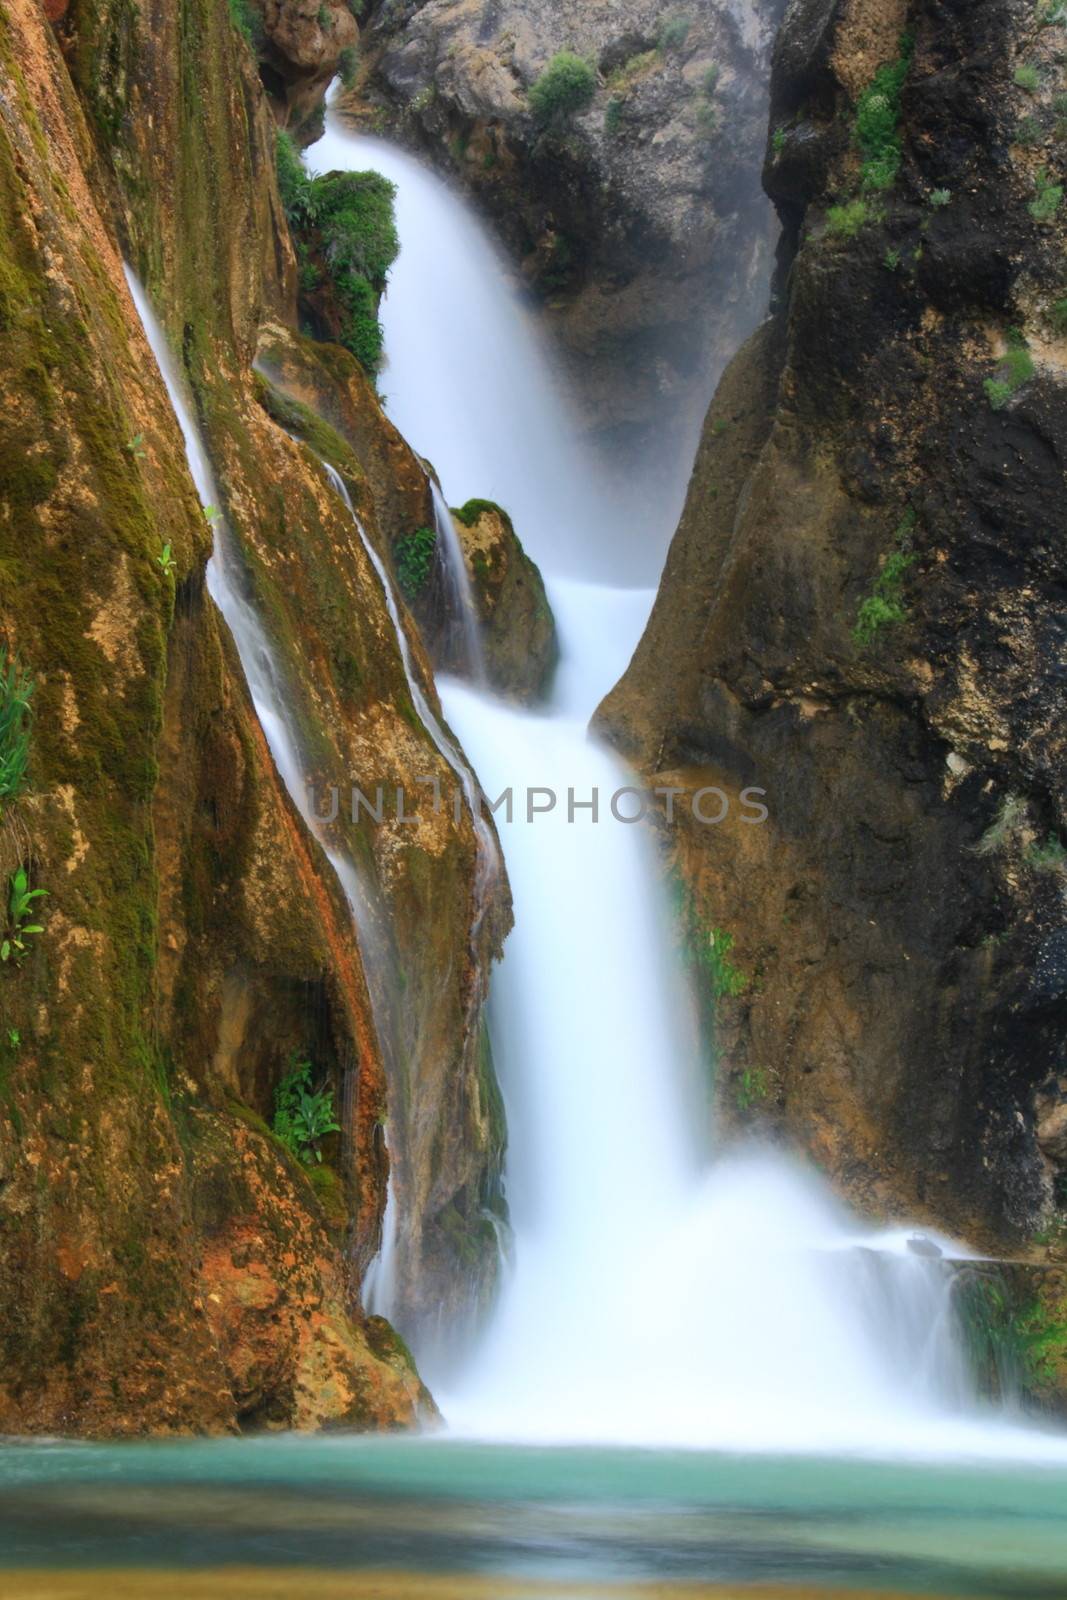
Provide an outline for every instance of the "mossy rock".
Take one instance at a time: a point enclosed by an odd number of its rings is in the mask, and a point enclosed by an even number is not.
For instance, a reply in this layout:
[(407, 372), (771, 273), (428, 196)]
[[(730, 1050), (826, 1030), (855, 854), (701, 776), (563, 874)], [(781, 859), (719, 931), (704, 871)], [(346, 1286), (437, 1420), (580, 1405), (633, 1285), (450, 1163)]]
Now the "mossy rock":
[(474, 498), (451, 512), (467, 566), (479, 619), (487, 677), (496, 690), (526, 705), (544, 699), (558, 658), (558, 642), (555, 624), (539, 569), (524, 551), (507, 511), (492, 501)]

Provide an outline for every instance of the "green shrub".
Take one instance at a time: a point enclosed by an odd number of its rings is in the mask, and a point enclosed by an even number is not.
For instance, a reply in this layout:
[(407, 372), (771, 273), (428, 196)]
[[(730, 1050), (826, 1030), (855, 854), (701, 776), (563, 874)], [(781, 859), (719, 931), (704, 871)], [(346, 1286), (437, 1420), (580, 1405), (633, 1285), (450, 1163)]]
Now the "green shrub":
[(1043, 140), (1043, 131), (1039, 122), (1034, 116), (1028, 116), (1020, 120), (1016, 128), (1015, 139), (1017, 143), (1029, 148), (1037, 147)]
[(358, 72), (360, 59), (358, 49), (354, 46), (346, 46), (340, 53), (338, 64), (339, 72), (343, 86), (347, 88), (352, 86), (356, 79)]
[(34, 691), (34, 682), (22, 669), (14, 657), (9, 658), (6, 649), (0, 647), (0, 816), (6, 804), (16, 801), (25, 787), (29, 759), (31, 703)]
[(868, 88), (863, 91), (857, 104), (855, 137), (864, 158), (860, 175), (863, 187), (880, 191), (890, 188), (897, 177), (902, 157), (902, 142), (899, 129), (901, 93), (911, 62), (914, 45), (910, 36), (905, 35), (900, 42), (898, 59), (879, 68)]
[(312, 1067), (310, 1062), (294, 1056), (275, 1093), (274, 1134), (301, 1163), (322, 1162), (321, 1141), (329, 1134), (342, 1131), (335, 1117), (333, 1089), (323, 1085), (316, 1089), (312, 1087)]
[(332, 14), (329, 8), (324, 4), (320, 4), (317, 14), (317, 25), (321, 31), (328, 31), (332, 29)]
[(852, 633), (853, 642), (862, 649), (868, 648), (885, 627), (904, 621), (908, 615), (903, 596), (904, 578), (916, 558), (909, 547), (916, 520), (914, 512), (909, 509), (902, 518), (895, 532), (895, 547), (886, 559), (870, 593), (861, 603)]
[(997, 376), (986, 380), (983, 387), (992, 409), (1000, 410), (1017, 391), (1034, 376), (1035, 368), (1032, 356), (1022, 331), (1012, 329), (1007, 334), (1007, 349), (999, 359)]
[(902, 259), (902, 253), (900, 249), (891, 247), (887, 249), (883, 258), (883, 264), (888, 270), (894, 272), (898, 270)]
[(398, 582), (404, 597), (410, 602), (417, 600), (426, 587), (433, 566), (436, 544), (436, 532), (428, 527), (421, 527), (397, 539), (393, 547), (395, 568)]
[(350, 271), (363, 277), (379, 291), (384, 290), (387, 274), (400, 251), (394, 213), (395, 185), (376, 171), (332, 173), (316, 179), (312, 184), (316, 219), (326, 262), (332, 272)]
[(785, 147), (787, 135), (786, 130), (782, 125), (775, 128), (772, 134), (771, 141), (772, 148), (775, 154), (780, 154)]
[(657, 40), (657, 48), (662, 55), (678, 50), (684, 46), (691, 27), (691, 20), (688, 15), (677, 14), (672, 17), (665, 19), (660, 28)]
[(827, 214), (827, 225), (830, 233), (843, 238), (853, 238), (873, 216), (872, 209), (867, 201), (859, 198), (830, 208)]
[(1024, 63), (1017, 68), (1014, 75), (1014, 81), (1017, 86), (1031, 93), (1038, 90), (1040, 83), (1040, 75), (1036, 66), (1030, 63)]
[(947, 207), (951, 203), (952, 193), (949, 189), (942, 188), (932, 190), (929, 197), (929, 203), (933, 208), (938, 209)]
[(529, 91), (529, 104), (536, 121), (543, 126), (563, 122), (590, 104), (594, 97), (596, 88), (596, 73), (589, 61), (573, 52), (561, 51), (552, 58)]
[(325, 275), (333, 289), (341, 316), (340, 342), (359, 360), (369, 374), (376, 374), (381, 362), (383, 339), (377, 308), (388, 272), (400, 250), (394, 211), (395, 185), (376, 172), (332, 173), (310, 180), (289, 135), (279, 131), (276, 143), (276, 161), (280, 196), (293, 233), (299, 263), (301, 288), (308, 293), (319, 287)]
[(1039, 222), (1051, 221), (1057, 214), (1063, 199), (1063, 186), (1053, 182), (1045, 168), (1040, 168), (1035, 174), (1034, 180), (1035, 188), (1035, 198), (1030, 204), (1029, 209), (1031, 216)]
[(312, 181), (306, 171), (299, 153), (290, 135), (282, 129), (276, 132), (275, 158), (279, 193), (287, 219), (293, 228), (305, 227), (314, 220), (315, 207)]

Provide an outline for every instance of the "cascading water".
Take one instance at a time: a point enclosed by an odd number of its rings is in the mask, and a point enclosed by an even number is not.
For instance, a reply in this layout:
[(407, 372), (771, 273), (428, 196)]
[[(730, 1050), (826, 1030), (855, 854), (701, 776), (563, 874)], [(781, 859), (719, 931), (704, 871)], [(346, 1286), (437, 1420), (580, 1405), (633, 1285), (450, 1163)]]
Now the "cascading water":
[[(256, 613), (244, 596), (228, 529), (216, 510), (219, 497), (210, 463), (166, 337), (136, 276), (128, 266), (123, 268), (131, 294), (183, 436), (188, 464), (201, 504), (213, 517), (214, 547), (207, 571), (208, 589), (233, 635), (258, 718), (276, 766), (295, 807), (331, 862), (347, 900), (356, 928), (381, 1049), (391, 1050), (388, 996), (391, 982), (379, 927), (379, 911), (351, 861), (334, 847), (312, 808), (299, 751), (298, 736), (273, 649)], [(456, 774), (475, 827), (478, 849), (477, 908), (500, 867), (494, 836), (481, 815), (475, 779), (429, 705), (416, 674), (391, 579), (353, 507), (343, 480), (325, 461), (322, 466), (350, 515), (381, 585), (412, 703), (437, 750)], [(396, 1249), (396, 1198), (390, 1180), (381, 1249), (372, 1266), (375, 1309), (387, 1309), (392, 1292)]]
[(438, 484), (431, 477), (430, 482), (436, 533), (442, 555), (442, 564), (448, 580), (451, 602), (460, 639), (460, 649), (453, 651), (455, 667), (466, 680), (479, 684), (485, 683), (484, 655), (469, 573), (453, 520)]
[[(649, 610), (650, 592), (603, 587), (638, 572), (650, 582), (664, 549), (650, 533), (641, 560), (623, 538), (619, 501), (583, 462), (549, 368), (493, 250), (463, 203), (410, 157), (380, 142), (348, 135), (333, 121), (308, 156), (312, 171), (378, 169), (397, 183), (401, 252), (385, 307), (388, 409), (413, 445), (433, 460), (452, 496), (499, 499), (546, 575), (564, 649), (550, 713), (527, 715), (456, 683), (445, 688), (444, 705), (488, 791), (517, 796), (513, 823), (498, 810), (517, 919), (491, 998), (493, 1043), (510, 1121), (507, 1186), (514, 1228), (513, 1262), (487, 1334), (459, 1376), (443, 1375), (437, 1394), (454, 1429), (484, 1437), (824, 1450), (1063, 1454), (1061, 1445), (977, 1412), (953, 1326), (947, 1271), (910, 1251), (906, 1230), (866, 1237), (813, 1175), (775, 1151), (738, 1152), (711, 1162), (691, 1131), (704, 1120), (667, 925), (643, 831), (611, 819), (610, 796), (633, 781), (585, 732), (589, 714), (625, 665)], [(556, 807), (526, 820), (526, 790), (554, 790)], [(600, 819), (580, 807), (599, 791)]]

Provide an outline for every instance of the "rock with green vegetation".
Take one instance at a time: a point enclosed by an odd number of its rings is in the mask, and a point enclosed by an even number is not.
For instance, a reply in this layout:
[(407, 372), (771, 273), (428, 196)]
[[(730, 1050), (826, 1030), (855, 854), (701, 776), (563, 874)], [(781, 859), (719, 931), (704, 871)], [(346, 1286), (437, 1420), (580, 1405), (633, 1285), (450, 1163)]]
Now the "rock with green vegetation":
[(507, 512), (491, 501), (472, 499), (452, 513), (469, 576), (480, 627), (480, 635), (488, 680), (496, 690), (522, 703), (534, 704), (545, 696), (559, 655), (555, 624), (539, 569), (524, 551)]
[(1053, 1262), (993, 1261), (955, 1264), (952, 1302), (979, 1393), (993, 1402), (1004, 1402), (1061, 1422), (1067, 1418), (1067, 1270)]
[(324, 97), (330, 81), (338, 75), (350, 83), (358, 65), (359, 28), (356, 10), (345, 0), (229, 0), (235, 23), (260, 63), (261, 77), (280, 121), (304, 143), (321, 131)]
[[(613, 0), (612, 5), (565, 8), (537, 0), (506, 0), (488, 11), (449, 0), (428, 0), (418, 5), (376, 7), (364, 43), (365, 73), (344, 108), (366, 126), (421, 145), (471, 194), (496, 225), (513, 260), (543, 306), (580, 398), (578, 414), (597, 444), (627, 467), (638, 454), (670, 483), (687, 469), (712, 380), (739, 340), (765, 314), (772, 232), (757, 180), (765, 143), (767, 62), (782, 0), (757, 0), (740, 9), (730, 0), (666, 8), (657, 0)], [(650, 521), (662, 498), (658, 481), (650, 492)]]
[(335, 172), (310, 179), (288, 133), (278, 131), (276, 157), (279, 190), (297, 250), (301, 309), (305, 320), (320, 337), (337, 341), (354, 355), (368, 374), (375, 375), (382, 361), (383, 337), (378, 312), (388, 273), (400, 249), (394, 214), (395, 185), (376, 172)]
[[(33, 0), (13, 0), (0, 14), (0, 379), (9, 402), (0, 414), (0, 645), (32, 688), (32, 720), (6, 717), (9, 788), (0, 825), (0, 884), (18, 889), (24, 953), (0, 967), (0, 1303), (0, 1431), (102, 1434), (228, 1430), (247, 1425), (410, 1426), (424, 1402), (417, 1383), (371, 1350), (350, 1313), (359, 1276), (379, 1244), (388, 1168), (380, 1128), (390, 1106), (393, 1177), (412, 1194), (403, 1286), (409, 1307), (440, 1310), (498, 1179), (500, 1135), (476, 1034), (489, 963), (507, 924), (506, 884), (475, 904), (477, 838), (469, 816), (336, 832), (381, 897), (405, 998), (395, 1018), (374, 1013), (349, 907), (329, 861), (292, 806), (270, 756), (232, 640), (205, 588), (214, 522), (223, 516), (250, 594), (276, 649), (304, 760), (320, 789), (356, 769), (415, 791), (417, 775), (451, 776), (414, 711), (377, 572), (318, 455), (342, 471), (369, 538), (384, 549), (383, 526), (429, 501), (424, 474), (389, 424), (353, 355), (297, 335), (296, 260), (274, 175), (275, 126), (254, 62), (227, 9), (201, 0), (151, 17), (118, 1), (70, 6), (64, 59)], [(276, 1088), (293, 1053), (316, 1064), (314, 1087), (345, 1112), (346, 1160), (314, 1184), (269, 1130)], [(205, 518), (187, 470), (183, 441), (122, 275), (120, 238), (172, 338), (215, 470), (221, 505)], [(253, 371), (259, 350), (286, 351), (275, 366), (307, 375), (300, 395)], [(373, 273), (384, 231), (369, 226), (344, 266)], [(442, 1202), (467, 1219), (461, 1244), (434, 1226)], [(343, 232), (352, 194), (331, 191), (325, 213)], [(496, 1253), (480, 1250), (475, 1266), (491, 1282)], [(248, 1384), (246, 1353), (274, 1385)], [(270, 1314), (248, 1289), (270, 1278)], [(412, 652), (433, 695), (418, 639)]]
[[(1067, 840), (1067, 737), (1062, 690), (1063, 500), (1067, 391), (1057, 333), (1067, 232), (1059, 166), (1004, 138), (1020, 112), (1014, 69), (1023, 55), (1041, 67), (1033, 112), (1053, 111), (1060, 30), (1033, 31), (1033, 10), (980, 0), (955, 10), (951, 30), (936, 0), (903, 9), (793, 0), (775, 46), (770, 128), (787, 130), (765, 170), (784, 227), (777, 311), (728, 368), (708, 415), (685, 507), (644, 639), (596, 721), (655, 786), (716, 782), (731, 795), (758, 784), (770, 815), (763, 825), (693, 826), (680, 798), (668, 847), (708, 926), (726, 926), (737, 938), (729, 959), (753, 980), (721, 1020), (731, 1075), (767, 1074), (767, 1113), (861, 1206), (886, 1214), (919, 1214), (1002, 1251), (1026, 1244), (1067, 1190), (1067, 1147), (1044, 1100), (1060, 1075), (1067, 969), (1059, 847)], [(966, 142), (946, 131), (945, 82), (969, 111)]]

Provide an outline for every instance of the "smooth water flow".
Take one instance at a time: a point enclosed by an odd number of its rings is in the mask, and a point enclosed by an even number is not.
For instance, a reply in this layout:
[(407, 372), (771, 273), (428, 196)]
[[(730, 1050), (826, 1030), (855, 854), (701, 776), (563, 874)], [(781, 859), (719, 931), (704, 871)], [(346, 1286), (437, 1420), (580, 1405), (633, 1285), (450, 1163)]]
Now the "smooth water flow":
[(450, 593), (449, 597), (459, 636), (459, 649), (455, 653), (454, 667), (467, 681), (483, 685), (486, 679), (484, 654), (470, 577), (458, 534), (448, 506), (437, 483), (431, 477), (430, 484), (434, 514), (435, 529)]
[(520, 530), (539, 524), (537, 552), (552, 572), (604, 582), (654, 584), (680, 508), (682, 484), (675, 496), (641, 494), (640, 475), (619, 483), (593, 481), (579, 443), (580, 425), (557, 378), (513, 274), (482, 229), (471, 222), (457, 231), (461, 205), (445, 185), (431, 178), (413, 157), (383, 141), (347, 135), (331, 116), (324, 136), (305, 155), (311, 173), (375, 168), (397, 184), (396, 216), (403, 250), (391, 273), (386, 303), (387, 365), (381, 380), (388, 413), (409, 442), (432, 462), (453, 505), (477, 496), (504, 504)]
[[(514, 1229), (511, 1262), (490, 1328), (459, 1375), (441, 1374), (437, 1393), (454, 1431), (483, 1437), (765, 1449), (1067, 1456), (1063, 1443), (979, 1413), (954, 1324), (946, 1265), (910, 1252), (906, 1230), (865, 1236), (817, 1177), (775, 1151), (746, 1150), (711, 1159), (696, 1130), (708, 1125), (706, 1100), (649, 844), (640, 828), (612, 820), (610, 796), (634, 780), (586, 735), (589, 714), (625, 665), (647, 615), (651, 593), (610, 587), (657, 566), (620, 542), (617, 497), (577, 451), (566, 404), (497, 256), (468, 207), (410, 157), (331, 124), (309, 156), (312, 171), (377, 168), (396, 181), (402, 250), (385, 306), (388, 408), (415, 448), (432, 460), (450, 497), (495, 497), (513, 513), (519, 534), (545, 571), (564, 647), (553, 707), (543, 715), (524, 714), (463, 684), (445, 686), (444, 707), (487, 791), (514, 790), (514, 820), (498, 810), (517, 923), (492, 991), (492, 1038), (510, 1120), (506, 1182)], [(529, 789), (555, 792), (555, 809), (526, 813)], [(587, 807), (596, 790), (600, 819)]]
[[(372, 999), (381, 994), (385, 965), (375, 907), (352, 862), (334, 847), (313, 812), (293, 716), (276, 655), (259, 618), (243, 593), (232, 537), (217, 509), (221, 502), (203, 440), (186, 395), (185, 386), (163, 330), (139, 281), (128, 266), (123, 266), (127, 282), (150, 347), (154, 355), (184, 441), (190, 473), (205, 512), (211, 514), (214, 531), (213, 553), (207, 569), (208, 590), (228, 625), (235, 642), (257, 715), (276, 767), (294, 806), (325, 852), (339, 879), (356, 926)], [(379, 1036), (385, 1035), (383, 1004), (379, 998), (375, 1010)]]

